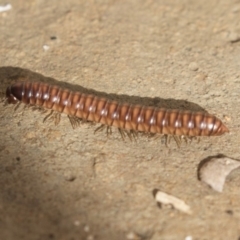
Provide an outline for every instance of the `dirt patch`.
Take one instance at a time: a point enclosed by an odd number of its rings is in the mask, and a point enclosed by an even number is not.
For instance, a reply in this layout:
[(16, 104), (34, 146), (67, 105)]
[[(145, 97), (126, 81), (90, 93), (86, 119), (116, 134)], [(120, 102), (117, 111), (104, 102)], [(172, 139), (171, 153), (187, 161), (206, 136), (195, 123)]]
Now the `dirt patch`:
[[(104, 133), (94, 134), (95, 127), (89, 124), (85, 124), (74, 131), (65, 115), (58, 126), (50, 122), (42, 123), (44, 116), (39, 112), (21, 108), (16, 111), (10, 106), (0, 105), (0, 230), (2, 239), (95, 239), (155, 239), (238, 239), (240, 235), (239, 187), (240, 177), (239, 171), (233, 171), (227, 178), (222, 193), (217, 193), (198, 180), (198, 167), (201, 161), (207, 157), (222, 154), (230, 158), (239, 159), (240, 79), (240, 2), (230, 0), (176, 1), (172, 0), (152, 1), (133, 0), (129, 1), (81, 1), (77, 0), (61, 1), (20, 1), (14, 0), (10, 2), (12, 9), (0, 13), (1, 35), (0, 60), (0, 93), (2, 97), (7, 86), (21, 76), (33, 81), (60, 81), (80, 88), (91, 89), (130, 101), (136, 102), (140, 101), (152, 105), (205, 110), (219, 117), (230, 128), (230, 133), (219, 137), (203, 138), (199, 144), (184, 145), (179, 149), (173, 141), (168, 149), (161, 141), (141, 137), (135, 142), (121, 140), (121, 136), (115, 131), (108, 139)], [(152, 193), (155, 188), (183, 200), (188, 204), (192, 211), (190, 216), (172, 208), (158, 208)]]

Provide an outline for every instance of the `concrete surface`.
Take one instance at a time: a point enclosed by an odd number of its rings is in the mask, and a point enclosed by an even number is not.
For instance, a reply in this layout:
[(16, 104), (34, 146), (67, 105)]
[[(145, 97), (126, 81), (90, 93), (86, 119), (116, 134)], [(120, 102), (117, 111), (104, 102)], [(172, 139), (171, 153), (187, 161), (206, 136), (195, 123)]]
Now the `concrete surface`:
[[(39, 112), (20, 108), (14, 112), (12, 106), (0, 106), (0, 239), (21, 239), (96, 240), (109, 239), (113, 240), (132, 239), (159, 240), (182, 239), (204, 240), (213, 239), (240, 239), (240, 170), (235, 170), (227, 179), (223, 193), (217, 193), (199, 181), (197, 177), (198, 165), (207, 157), (222, 154), (231, 158), (240, 159), (239, 149), (240, 141), (240, 106), (239, 102), (240, 86), (240, 0), (184, 0), (180, 1), (170, 0), (136, 0), (122, 1), (116, 0), (82, 1), (11, 0), (12, 10), (0, 13), (0, 89), (2, 97), (7, 86), (15, 81), (23, 80), (60, 81), (78, 88), (94, 89), (99, 92), (111, 93), (113, 97), (123, 100), (155, 105), (197, 110), (204, 109), (222, 119), (230, 129), (230, 133), (219, 137), (203, 138), (199, 144), (183, 145), (179, 150), (173, 141), (168, 149), (159, 141), (140, 136), (137, 142), (123, 141), (116, 130), (108, 139), (104, 133), (94, 134), (95, 125), (85, 124), (74, 131), (65, 115), (58, 127), (51, 122), (42, 123), (44, 116)], [(158, 208), (152, 193), (155, 188), (184, 200), (191, 208), (194, 214), (188, 215), (171, 208)], [(7, 3), (0, 0), (0, 5)]]

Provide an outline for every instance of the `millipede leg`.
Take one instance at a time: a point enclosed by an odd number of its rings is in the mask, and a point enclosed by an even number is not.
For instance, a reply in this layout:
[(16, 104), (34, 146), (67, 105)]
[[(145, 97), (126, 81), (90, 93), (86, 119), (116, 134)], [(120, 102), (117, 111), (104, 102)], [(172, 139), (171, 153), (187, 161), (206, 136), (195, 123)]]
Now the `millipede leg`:
[(51, 110), (49, 114), (47, 115), (46, 116), (43, 120), (43, 124), (44, 123), (49, 120), (53, 120), (55, 125), (58, 125), (61, 119), (61, 114), (58, 112), (53, 111), (55, 110)]
[(124, 131), (120, 128), (118, 128), (118, 130), (120, 134), (123, 141), (125, 141), (125, 135)]
[(188, 144), (188, 138), (186, 136), (182, 135), (181, 134), (181, 139), (185, 141), (186, 144)]
[(132, 141), (132, 137), (131, 132), (127, 131), (126, 130), (127, 135), (130, 140), (131, 141)]
[(47, 121), (51, 116), (53, 114), (53, 110), (51, 110), (49, 114), (44, 117), (43, 122), (43, 123)]
[(133, 141), (134, 139), (135, 143), (138, 136), (136, 131), (132, 130), (129, 131), (125, 130), (126, 131), (122, 130), (123, 133), (127, 133), (126, 134), (131, 141)]
[(159, 134), (157, 137), (157, 138), (156, 138), (156, 135), (158, 134), (155, 133), (148, 133), (147, 136), (149, 138), (154, 138), (155, 141), (155, 137), (156, 139), (157, 139), (158, 138), (159, 138)]
[(132, 135), (135, 142), (136, 142), (136, 141), (138, 137), (138, 132), (134, 131), (135, 130), (130, 130), (131, 135)]
[(164, 143), (167, 148), (168, 146), (168, 142), (167, 144), (168, 140), (168, 135), (166, 135), (164, 134), (162, 138), (162, 142)]
[(201, 138), (199, 136), (197, 137), (196, 138), (197, 142), (199, 145)]
[(164, 135), (157, 133), (151, 133), (151, 136), (150, 137), (154, 139), (152, 140), (158, 140), (160, 138), (163, 144), (164, 143), (165, 145)]
[(181, 144), (181, 140), (179, 136), (175, 135), (173, 135), (173, 137), (175, 141), (176, 142), (178, 147), (180, 148)]
[(21, 103), (22, 102), (18, 102), (14, 108), (14, 111), (16, 111), (19, 107)]
[[(160, 135), (161, 144), (166, 144), (166, 136), (164, 135)], [(158, 139), (157, 137), (156, 139)]]
[(46, 114), (48, 112), (50, 111), (47, 109), (45, 109), (43, 108), (42, 114)]
[(106, 133), (107, 133), (107, 137), (111, 135), (112, 134), (112, 130), (111, 126), (107, 126)]
[(165, 145), (168, 149), (171, 139), (171, 135), (164, 134), (165, 144)]
[(69, 120), (73, 129), (75, 129), (75, 123), (72, 117), (68, 115)]
[(103, 131), (104, 128), (105, 130), (106, 125), (103, 124), (101, 125), (94, 130), (94, 134), (98, 132)]
[(23, 106), (23, 110), (31, 108), (31, 105), (29, 104), (27, 104)]
[(60, 123), (61, 118), (61, 114), (57, 112), (56, 111), (53, 115), (54, 120), (54, 124), (57, 125)]
[(45, 111), (46, 113), (46, 111), (43, 107), (39, 106), (37, 106), (31, 105), (32, 112), (33, 111), (39, 111), (43, 113)]
[(68, 117), (73, 129), (77, 128), (81, 123), (82, 121), (82, 119), (74, 116), (68, 115)]

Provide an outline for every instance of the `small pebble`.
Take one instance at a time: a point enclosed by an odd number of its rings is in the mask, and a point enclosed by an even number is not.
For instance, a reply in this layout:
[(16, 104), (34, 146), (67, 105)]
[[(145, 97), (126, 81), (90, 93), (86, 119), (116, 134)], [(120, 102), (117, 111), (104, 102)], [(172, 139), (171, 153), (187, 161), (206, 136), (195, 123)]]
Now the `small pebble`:
[(184, 213), (188, 214), (192, 214), (192, 212), (189, 206), (182, 200), (178, 198), (171, 195), (165, 193), (156, 189), (154, 191), (154, 195), (155, 199), (158, 203), (167, 205), (172, 206), (176, 209)]
[(55, 36), (51, 36), (50, 39), (52, 40), (56, 40), (58, 38)]
[(49, 50), (50, 47), (47, 45), (43, 45), (43, 50), (45, 51)]
[(233, 215), (233, 211), (231, 210), (226, 210), (226, 213), (230, 215)]
[(193, 63), (190, 63), (188, 68), (190, 69), (188, 70), (197, 71), (198, 69), (198, 64), (196, 62), (192, 62)]
[(233, 7), (232, 10), (233, 13), (236, 13), (240, 11), (240, 5), (237, 5)]
[(89, 232), (90, 230), (90, 228), (87, 224), (85, 227), (84, 225), (84, 230), (85, 232)]
[(231, 117), (227, 116), (226, 114), (224, 117), (225, 121), (230, 122), (231, 121)]
[(94, 240), (94, 236), (93, 235), (89, 235), (87, 238), (87, 240)]
[(228, 37), (228, 40), (233, 43), (240, 41), (240, 34), (239, 34), (236, 32), (231, 32)]
[(131, 232), (127, 234), (126, 238), (129, 240), (140, 240), (139, 236), (135, 233), (133, 232)]
[(212, 158), (210, 159), (202, 165), (199, 171), (199, 177), (201, 181), (206, 183), (207, 184), (213, 189), (216, 191), (221, 192), (223, 191), (224, 184), (227, 177), (233, 170), (239, 168), (240, 166), (240, 161), (225, 157), (221, 158)]
[(8, 11), (12, 9), (12, 5), (11, 4), (8, 4), (4, 5), (0, 5), (0, 12), (3, 12)]
[(80, 223), (77, 219), (75, 222), (74, 220), (74, 225), (77, 226), (81, 225), (80, 224)]
[(76, 177), (71, 171), (65, 171), (64, 174), (64, 179), (67, 181), (73, 181), (77, 178)]
[(200, 73), (196, 75), (195, 79), (199, 81), (204, 81), (207, 77), (208, 75), (204, 73)]
[(187, 240), (192, 240), (193, 239), (192, 236), (188, 236), (184, 239)]

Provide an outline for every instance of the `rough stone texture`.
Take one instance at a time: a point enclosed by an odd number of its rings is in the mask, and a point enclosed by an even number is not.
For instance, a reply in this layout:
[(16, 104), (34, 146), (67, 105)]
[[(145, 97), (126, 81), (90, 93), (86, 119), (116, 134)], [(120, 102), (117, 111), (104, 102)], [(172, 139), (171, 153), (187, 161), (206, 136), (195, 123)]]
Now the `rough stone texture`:
[(224, 187), (225, 182), (228, 175), (234, 170), (240, 167), (240, 161), (237, 161), (233, 159), (228, 158), (224, 157), (226, 158), (211, 158), (206, 160), (203, 164), (199, 170), (199, 179), (203, 182), (204, 182), (214, 189), (215, 191), (222, 192)]
[[(222, 194), (216, 193), (198, 180), (197, 173), (200, 162), (207, 157), (222, 154), (232, 158), (239, 159), (240, 136), (239, 132), (240, 106), (240, 43), (235, 36), (240, 35), (240, 2), (236, 0), (185, 0), (181, 1), (169, 0), (154, 1), (150, 0), (109, 0), (91, 1), (75, 0), (63, 1), (51, 0), (27, 1), (11, 0), (12, 10), (0, 14), (0, 92), (4, 92), (8, 84), (19, 76), (28, 74), (32, 80), (39, 77), (36, 73), (61, 81), (107, 93), (133, 95), (136, 100), (155, 103), (155, 100), (166, 99), (166, 104), (172, 104), (179, 108), (202, 108), (224, 120), (231, 132), (220, 137), (204, 138), (198, 145), (195, 141), (189, 146), (182, 146), (179, 150), (174, 142), (167, 149), (160, 141), (142, 137), (136, 142), (123, 142), (117, 131), (108, 139), (104, 133), (94, 134), (94, 126), (87, 124), (73, 131), (66, 116), (62, 116), (62, 120), (59, 127), (50, 122), (42, 123), (43, 115), (37, 111), (33, 112), (29, 109), (13, 111), (11, 106), (0, 105), (0, 227), (1, 239), (50, 239), (67, 240), (88, 239), (105, 239), (118, 240), (127, 239), (131, 232), (142, 239), (185, 239), (188, 235), (195, 239), (238, 239), (240, 235), (240, 172), (234, 172), (228, 177)], [(152, 194), (154, 188), (186, 200), (194, 214), (189, 216), (172, 209), (158, 209)], [(188, 66), (195, 61), (199, 68), (193, 72)], [(8, 66), (21, 68), (3, 68)]]

